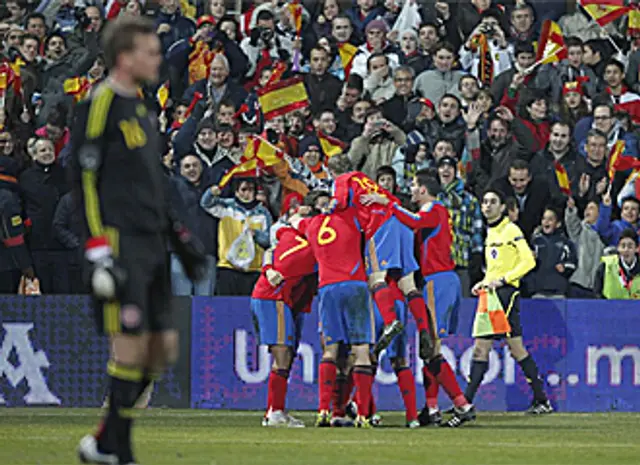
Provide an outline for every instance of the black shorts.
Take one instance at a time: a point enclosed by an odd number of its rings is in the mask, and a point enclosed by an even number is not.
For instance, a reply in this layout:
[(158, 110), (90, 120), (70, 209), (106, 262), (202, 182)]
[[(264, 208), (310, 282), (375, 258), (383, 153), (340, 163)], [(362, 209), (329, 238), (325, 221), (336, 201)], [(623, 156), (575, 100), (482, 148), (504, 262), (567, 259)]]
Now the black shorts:
[(483, 336), (477, 337), (480, 339), (498, 339), (520, 337), (522, 336), (522, 329), (520, 315), (520, 293), (519, 289), (509, 285), (505, 285), (497, 289), (496, 292), (505, 311), (511, 329), (510, 333)]
[(118, 244), (112, 248), (117, 264), (125, 270), (127, 275), (126, 282), (116, 301), (106, 302), (95, 301), (95, 314), (99, 332), (109, 335), (121, 333), (130, 334), (139, 334), (145, 332), (159, 332), (175, 328), (173, 320), (172, 297), (169, 261), (165, 238), (163, 235), (132, 235), (123, 233), (121, 236), (109, 234), (111, 242)]

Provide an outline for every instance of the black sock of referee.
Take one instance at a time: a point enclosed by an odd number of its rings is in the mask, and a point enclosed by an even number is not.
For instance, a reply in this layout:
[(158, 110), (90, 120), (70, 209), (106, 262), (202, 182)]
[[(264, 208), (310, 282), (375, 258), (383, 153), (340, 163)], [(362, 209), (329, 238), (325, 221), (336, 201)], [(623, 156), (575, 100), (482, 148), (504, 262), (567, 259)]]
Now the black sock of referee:
[(489, 364), (488, 361), (481, 361), (473, 360), (472, 363), (470, 373), (470, 379), (465, 391), (464, 397), (471, 403), (472, 403), (478, 389), (483, 380), (484, 376), (488, 369)]
[(534, 393), (534, 400), (538, 402), (547, 402), (547, 397), (544, 391), (544, 386), (539, 374), (537, 366), (531, 355), (529, 355), (518, 362), (524, 373)]
[(114, 451), (117, 455), (120, 463), (134, 463), (131, 441), (131, 431), (135, 402), (139, 396), (143, 375), (142, 371), (138, 368), (119, 364), (112, 361), (107, 365), (111, 383), (111, 391), (109, 411), (105, 427), (107, 435), (115, 446)]

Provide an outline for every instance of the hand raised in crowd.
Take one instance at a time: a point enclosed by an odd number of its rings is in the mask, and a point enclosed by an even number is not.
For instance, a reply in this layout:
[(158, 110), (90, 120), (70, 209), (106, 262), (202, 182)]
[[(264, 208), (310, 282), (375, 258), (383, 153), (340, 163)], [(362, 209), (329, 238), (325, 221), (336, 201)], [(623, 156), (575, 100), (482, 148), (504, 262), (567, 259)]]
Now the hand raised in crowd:
[[(596, 187), (596, 194), (599, 195), (603, 195), (607, 190), (608, 185), (609, 187), (609, 182), (607, 178), (603, 177), (600, 181), (597, 182)], [(609, 190), (610, 192), (610, 187)]]
[(584, 197), (588, 192), (590, 187), (590, 175), (583, 173), (580, 178), (579, 183), (579, 195), (580, 197)]
[(497, 40), (499, 46), (504, 49), (508, 46), (504, 31), (498, 26), (499, 27), (495, 27), (494, 32), (493, 38)]
[(571, 209), (575, 209), (576, 208), (576, 204), (574, 199), (572, 198), (574, 197), (569, 197), (567, 200), (567, 208)]
[[(612, 204), (611, 191), (611, 185), (608, 186), (608, 187), (602, 195), (602, 204), (606, 206), (611, 206)], [(597, 192), (599, 186), (602, 181), (602, 180), (597, 184), (596, 190)], [(606, 181), (606, 178), (603, 178), (604, 181)]]
[(444, 21), (448, 21), (451, 16), (449, 4), (445, 2), (440, 1), (435, 3), (435, 8), (438, 13)]
[(466, 110), (463, 107), (462, 112), (463, 118), (467, 125), (467, 129), (475, 129), (479, 120), (483, 113), (481, 106), (476, 102), (472, 102)]
[(517, 72), (519, 73), (515, 73), (512, 79), (510, 86), (510, 88), (514, 90), (518, 90), (524, 83), (524, 80), (526, 76), (523, 72)]
[(510, 122), (514, 120), (514, 116), (511, 110), (508, 108), (504, 106), (499, 106), (501, 107), (496, 108), (495, 113), (502, 119)]
[(210, 190), (212, 194), (212, 195), (217, 197), (221, 195), (221, 189), (216, 185), (212, 185), (214, 186), (211, 186)]
[(159, 25), (156, 31), (158, 34), (162, 34), (167, 33), (171, 31), (171, 27), (170, 25), (166, 23), (163, 23)]

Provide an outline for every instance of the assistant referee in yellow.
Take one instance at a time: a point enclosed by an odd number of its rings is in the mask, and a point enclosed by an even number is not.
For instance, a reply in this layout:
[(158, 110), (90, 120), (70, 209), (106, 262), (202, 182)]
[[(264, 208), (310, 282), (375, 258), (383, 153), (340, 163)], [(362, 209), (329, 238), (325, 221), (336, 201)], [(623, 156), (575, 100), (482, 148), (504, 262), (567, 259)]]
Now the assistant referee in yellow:
[(532, 414), (547, 414), (554, 411), (545, 393), (543, 382), (539, 375), (537, 365), (525, 348), (523, 343), (519, 304), (520, 290), (520, 280), (535, 267), (535, 258), (520, 228), (509, 220), (505, 213), (505, 201), (503, 193), (496, 189), (490, 188), (483, 195), (481, 208), (488, 225), (488, 230), (485, 245), (486, 273), (484, 279), (473, 287), (472, 292), (476, 296), (482, 288), (495, 291), (504, 309), (512, 332), (479, 337), (475, 339), (469, 383), (464, 395), (471, 403), (488, 369), (489, 354), (494, 340), (505, 338), (511, 354), (521, 367), (533, 391), (534, 399), (527, 413)]

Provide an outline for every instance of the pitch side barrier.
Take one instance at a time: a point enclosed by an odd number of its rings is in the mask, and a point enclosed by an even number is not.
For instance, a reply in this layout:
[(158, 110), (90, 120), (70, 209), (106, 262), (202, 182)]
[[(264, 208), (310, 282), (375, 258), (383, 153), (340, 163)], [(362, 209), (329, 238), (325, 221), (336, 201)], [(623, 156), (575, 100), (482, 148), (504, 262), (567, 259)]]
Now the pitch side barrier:
[[(522, 300), (522, 315), (526, 345), (537, 361), (551, 400), (558, 410), (578, 412), (613, 411), (640, 411), (640, 302), (628, 301), (566, 300)], [(106, 389), (104, 369), (108, 355), (106, 340), (97, 336), (87, 298), (82, 296), (48, 296), (40, 297), (0, 296), (0, 406), (34, 406), (95, 407), (101, 405)], [(156, 387), (152, 403), (154, 407), (255, 410), (264, 409), (270, 362), (266, 348), (257, 348), (248, 298), (196, 298), (176, 298), (178, 326), (181, 334), (181, 353), (179, 362)], [(480, 410), (525, 410), (530, 400), (526, 381), (505, 345), (497, 342), (491, 354), (489, 370), (475, 400)], [(317, 332), (317, 313), (315, 309), (307, 318), (291, 376), (287, 404), (290, 409), (313, 410), (317, 401), (317, 367), (321, 355)], [(463, 387), (470, 368), (472, 347), (471, 330), (475, 301), (468, 298), (461, 309), (458, 335), (443, 338), (443, 353), (455, 370)], [(402, 410), (403, 406), (390, 364), (383, 358), (374, 387), (378, 408), (382, 410)], [(422, 383), (421, 362), (417, 356), (417, 337), (415, 326), (410, 322), (409, 352), (417, 383)], [(419, 385), (417, 395), (422, 400), (423, 392)], [(443, 396), (441, 405), (449, 405)]]

